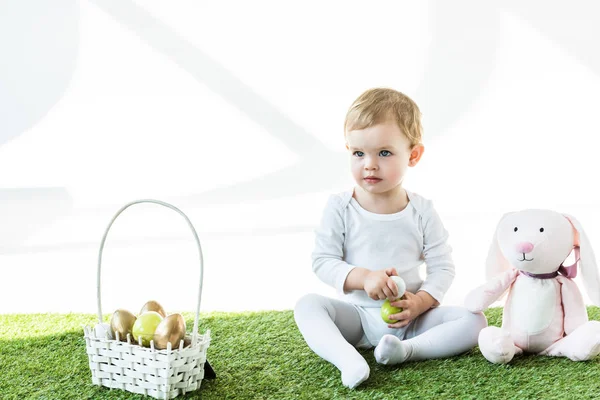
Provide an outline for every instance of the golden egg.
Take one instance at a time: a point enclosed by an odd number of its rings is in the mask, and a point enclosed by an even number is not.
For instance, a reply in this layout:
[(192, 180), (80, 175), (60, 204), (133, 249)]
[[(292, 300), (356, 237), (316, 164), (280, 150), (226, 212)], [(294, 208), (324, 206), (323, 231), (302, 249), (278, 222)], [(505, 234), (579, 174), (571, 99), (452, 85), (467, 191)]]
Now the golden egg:
[(127, 334), (132, 332), (132, 328), (136, 320), (136, 316), (130, 312), (126, 310), (122, 309), (117, 309), (113, 314), (110, 321), (110, 329), (112, 334), (115, 339), (118, 332), (120, 342), (121, 341), (127, 341)]
[(154, 334), (154, 346), (158, 349), (166, 349), (168, 343), (171, 343), (171, 348), (175, 349), (179, 348), (180, 342), (185, 337), (186, 329), (185, 321), (182, 315), (178, 313), (170, 315), (163, 319), (157, 327)]
[(141, 314), (147, 311), (154, 311), (158, 313), (165, 319), (166, 315), (165, 311), (161, 305), (157, 302), (153, 300), (149, 300), (151, 301), (146, 302), (142, 308), (139, 314)]

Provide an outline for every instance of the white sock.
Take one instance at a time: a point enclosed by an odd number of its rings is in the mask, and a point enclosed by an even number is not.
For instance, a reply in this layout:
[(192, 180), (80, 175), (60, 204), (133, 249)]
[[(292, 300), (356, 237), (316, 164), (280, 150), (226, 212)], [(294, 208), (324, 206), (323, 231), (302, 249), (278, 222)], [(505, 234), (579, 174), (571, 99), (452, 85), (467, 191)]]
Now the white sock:
[(343, 366), (337, 365), (341, 372), (342, 381), (343, 385), (351, 389), (355, 388), (363, 382), (368, 379), (370, 373), (370, 369), (367, 363), (364, 358), (360, 357), (361, 359)]
[(375, 358), (378, 363), (386, 365), (395, 365), (406, 361), (409, 359), (412, 352), (412, 347), (409, 343), (405, 343), (395, 336), (387, 334), (383, 336), (379, 343), (376, 347), (374, 353)]
[(369, 366), (364, 358), (353, 345), (349, 343), (346, 337), (351, 338), (353, 343), (358, 342), (363, 333), (359, 315), (355, 308), (351, 305), (336, 299), (331, 299), (318, 295), (307, 295), (299, 300), (294, 311), (294, 316), (299, 329), (310, 348), (319, 356), (335, 365), (340, 371), (343, 385), (353, 389), (369, 378), (370, 370)]

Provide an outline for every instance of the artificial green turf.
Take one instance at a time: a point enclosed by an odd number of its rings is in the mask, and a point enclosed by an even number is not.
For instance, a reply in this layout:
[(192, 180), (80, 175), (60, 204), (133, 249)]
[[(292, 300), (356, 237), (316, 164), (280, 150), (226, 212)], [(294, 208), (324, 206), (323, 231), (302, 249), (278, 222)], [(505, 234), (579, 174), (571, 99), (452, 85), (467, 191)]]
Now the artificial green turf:
[[(201, 331), (210, 327), (212, 340), (207, 357), (217, 373), (217, 380), (204, 380), (199, 391), (177, 398), (196, 399), (482, 399), (538, 399), (545, 398), (568, 399), (600, 399), (600, 358), (586, 362), (574, 362), (567, 359), (535, 356), (521, 356), (504, 366), (489, 364), (476, 348), (465, 355), (447, 359), (408, 363), (394, 367), (384, 367), (375, 363), (372, 350), (363, 352), (371, 367), (371, 377), (355, 391), (343, 388), (337, 369), (314, 354), (306, 345), (296, 327), (291, 311), (251, 313), (211, 313), (202, 315)], [(92, 384), (81, 326), (95, 323), (94, 315), (72, 314), (26, 314), (22, 315), (0, 315), (0, 399), (139, 399), (144, 397), (119, 390), (99, 387)], [(500, 325), (501, 309), (491, 309), (485, 312), (490, 325)], [(600, 308), (588, 307), (589, 319), (600, 320)], [(184, 314), (189, 327), (193, 324), (192, 314)]]

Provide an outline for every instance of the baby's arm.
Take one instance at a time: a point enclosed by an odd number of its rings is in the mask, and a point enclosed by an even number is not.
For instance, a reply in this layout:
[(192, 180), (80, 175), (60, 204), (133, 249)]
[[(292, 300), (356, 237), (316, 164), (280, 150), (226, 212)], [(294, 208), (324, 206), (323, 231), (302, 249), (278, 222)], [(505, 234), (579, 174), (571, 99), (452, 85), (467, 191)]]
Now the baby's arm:
[(398, 294), (398, 287), (390, 278), (390, 276), (398, 276), (397, 272), (395, 268), (389, 268), (385, 270), (372, 271), (364, 268), (356, 267), (348, 273), (344, 286), (344, 291), (357, 290), (364, 290), (371, 299), (378, 300), (383, 300), (387, 298), (392, 299), (396, 299)]
[(312, 256), (312, 269), (320, 280), (342, 292), (347, 292), (353, 290), (365, 290), (371, 299), (380, 300), (397, 295), (397, 286), (388, 276), (397, 275), (395, 268), (378, 271), (372, 271), (346, 263), (343, 258), (343, 250), (345, 235), (345, 226), (343, 218), (343, 208), (341, 199), (335, 195), (330, 197), (322, 216), (321, 222), (316, 232), (315, 246)]
[(440, 217), (432, 206), (431, 202), (427, 202), (428, 206), (423, 214), (422, 220), (423, 226), (423, 255), (426, 265), (426, 277), (420, 289), (430, 295), (434, 300), (433, 306), (438, 306), (454, 279), (455, 273), (455, 268), (451, 253), (452, 249), (448, 242), (448, 233), (444, 227)]
[(398, 322), (387, 326), (394, 328), (399, 328), (405, 326), (412, 320), (431, 308), (439, 305), (443, 296), (454, 279), (454, 264), (451, 256), (452, 248), (447, 244), (448, 234), (443, 225), (439, 216), (433, 207), (431, 201), (426, 201), (423, 205), (422, 219), (423, 239), (423, 248), (422, 253), (426, 263), (427, 276), (422, 285), (415, 295), (407, 291), (403, 299), (391, 303), (392, 305), (404, 309), (399, 314), (389, 315), (389, 319), (398, 320)]
[(403, 309), (400, 313), (388, 316), (388, 319), (393, 320), (397, 320), (399, 321), (393, 324), (388, 324), (388, 327), (393, 328), (400, 328), (407, 325), (415, 318), (431, 308), (439, 304), (430, 294), (421, 290), (414, 294), (407, 291), (401, 299), (396, 301), (391, 302), (391, 305)]
[(334, 195), (330, 197), (324, 210), (320, 224), (316, 231), (315, 244), (314, 250), (312, 254), (312, 269), (319, 279), (340, 291), (344, 291), (344, 284), (347, 276), (354, 267), (343, 260), (343, 248), (345, 232), (345, 228), (343, 218), (343, 211), (340, 198)]

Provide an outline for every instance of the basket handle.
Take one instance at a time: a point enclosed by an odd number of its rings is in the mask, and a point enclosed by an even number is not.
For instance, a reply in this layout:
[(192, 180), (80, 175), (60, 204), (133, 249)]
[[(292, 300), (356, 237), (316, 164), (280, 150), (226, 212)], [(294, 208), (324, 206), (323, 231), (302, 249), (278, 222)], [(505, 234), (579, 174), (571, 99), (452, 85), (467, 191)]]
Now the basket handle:
[(107, 227), (102, 239), (99, 250), (97, 274), (97, 310), (99, 323), (102, 323), (101, 296), (101, 267), (102, 255), (106, 239), (109, 231), (114, 222), (123, 211), (134, 204), (145, 203), (152, 203), (164, 206), (173, 210), (180, 214), (184, 218), (191, 230), (198, 248), (200, 264), (200, 274), (198, 294), (198, 299), (196, 308), (196, 312), (193, 330), (192, 343), (196, 343), (198, 329), (201, 298), (203, 281), (203, 255), (199, 239), (197, 233), (188, 217), (179, 209), (172, 205), (162, 201), (150, 199), (144, 199), (131, 202), (122, 207), (114, 216)]

